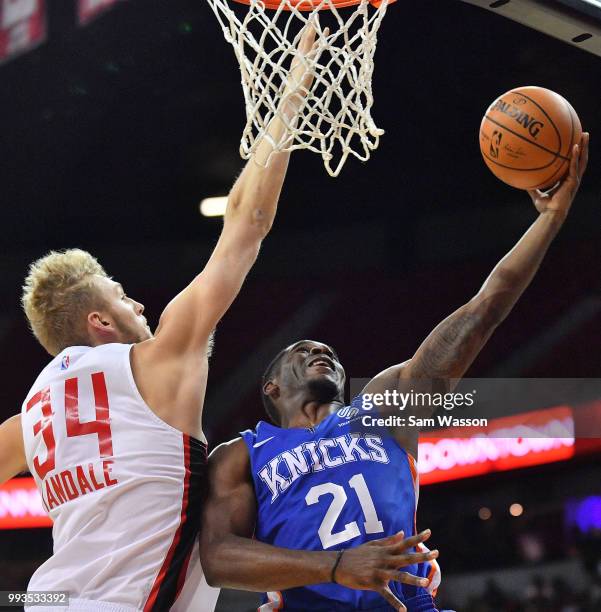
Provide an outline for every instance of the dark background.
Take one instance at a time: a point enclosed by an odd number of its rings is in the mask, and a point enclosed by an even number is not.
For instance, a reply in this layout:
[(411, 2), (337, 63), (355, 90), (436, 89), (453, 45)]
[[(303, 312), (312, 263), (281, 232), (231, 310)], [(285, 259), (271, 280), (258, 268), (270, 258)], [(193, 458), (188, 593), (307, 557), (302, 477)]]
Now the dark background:
[[(522, 85), (539, 85), (561, 92), (578, 111), (584, 127), (591, 132), (591, 164), (574, 209), (530, 289), (471, 369), (470, 376), (598, 377), (601, 315), (599, 236), (599, 159), (601, 59), (461, 2), (425, 0), (392, 5), (381, 29), (374, 84), (376, 121), (387, 133), (368, 164), (351, 159), (338, 179), (329, 179), (317, 155), (294, 153), (275, 226), (241, 295), (219, 326), (210, 377), (205, 422), (211, 447), (255, 423), (262, 415), (258, 383), (263, 367), (280, 347), (302, 335), (327, 342), (337, 349), (350, 377), (366, 377), (409, 357), (433, 325), (473, 295), (497, 260), (512, 246), (537, 215), (527, 195), (500, 184), (481, 161), (477, 136), (481, 117), (488, 104), (505, 90)], [(220, 231), (221, 221), (200, 217), (197, 204), (204, 196), (225, 195), (243, 166), (238, 151), (244, 113), (238, 66), (209, 6), (196, 0), (129, 0), (83, 29), (76, 26), (73, 1), (49, 2), (48, 43), (0, 68), (0, 183), (2, 187), (2, 246), (0, 294), (1, 418), (16, 413), (33, 380), (49, 358), (28, 331), (19, 307), (20, 287), (29, 263), (49, 250), (76, 246), (91, 250), (134, 298), (146, 304), (149, 321), (155, 324), (166, 302), (201, 270)], [(566, 499), (599, 493), (596, 456), (557, 465), (423, 488), (417, 526), (432, 528), (445, 573), (459, 575), (486, 568), (525, 567), (518, 535), (538, 530), (547, 544), (542, 562), (586, 556), (581, 539), (564, 531), (563, 510)], [(50, 532), (1, 532), (2, 588), (23, 586), (30, 568), (50, 553)], [(506, 507), (518, 498), (527, 510), (519, 520), (509, 517)], [(484, 523), (476, 517), (481, 504), (493, 508), (493, 519)], [(469, 610), (506, 609), (474, 598)]]

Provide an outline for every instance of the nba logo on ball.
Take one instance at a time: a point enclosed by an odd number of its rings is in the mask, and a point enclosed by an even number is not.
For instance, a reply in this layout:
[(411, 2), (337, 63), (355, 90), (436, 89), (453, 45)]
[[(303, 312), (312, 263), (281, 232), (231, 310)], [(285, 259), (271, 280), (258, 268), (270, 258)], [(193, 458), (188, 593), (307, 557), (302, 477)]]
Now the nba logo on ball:
[(351, 419), (359, 413), (359, 409), (349, 406), (347, 406), (337, 411), (337, 415), (341, 418)]
[(493, 158), (498, 159), (499, 155), (499, 151), (501, 144), (503, 134), (496, 129), (493, 133), (490, 149), (490, 156)]
[(522, 87), (505, 93), (492, 103), (483, 118), (480, 130), (480, 148), (486, 164), (497, 177), (509, 185), (521, 189), (548, 189), (563, 179), (569, 170), (573, 146), (581, 141), (582, 128), (579, 118), (570, 103), (555, 92), (539, 87)]
[(63, 357), (61, 363), (61, 370), (64, 370), (68, 369), (70, 363), (70, 359), (68, 355), (67, 355)]

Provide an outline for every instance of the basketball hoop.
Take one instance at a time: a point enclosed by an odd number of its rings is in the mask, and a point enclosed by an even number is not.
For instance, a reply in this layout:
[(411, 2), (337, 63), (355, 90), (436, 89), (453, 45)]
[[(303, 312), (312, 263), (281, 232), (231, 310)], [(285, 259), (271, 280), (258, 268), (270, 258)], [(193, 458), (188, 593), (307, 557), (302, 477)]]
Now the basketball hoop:
[[(273, 152), (306, 149), (321, 155), (328, 173), (337, 177), (350, 154), (365, 162), (378, 146), (383, 131), (377, 127), (371, 116), (373, 103), (372, 82), (378, 31), (391, 0), (208, 0), (219, 21), (226, 39), (233, 47), (240, 66), (247, 120), (241, 139), (240, 153), (245, 160), (250, 158), (264, 138), (269, 138)], [(318, 52), (303, 59), (306, 73), (314, 76), (314, 83), (302, 102), (297, 119), (292, 125), (280, 112), (290, 66), (304, 29), (310, 23), (316, 31)], [(288, 133), (277, 143), (266, 134), (267, 128), (276, 115), (286, 123)]]

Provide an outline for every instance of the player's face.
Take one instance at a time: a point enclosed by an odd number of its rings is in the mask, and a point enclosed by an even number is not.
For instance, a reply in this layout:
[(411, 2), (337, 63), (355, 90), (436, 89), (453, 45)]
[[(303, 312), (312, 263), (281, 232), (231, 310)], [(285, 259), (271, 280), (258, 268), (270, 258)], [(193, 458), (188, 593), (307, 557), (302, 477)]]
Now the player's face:
[(282, 360), (280, 371), (281, 384), (291, 384), (295, 386), (306, 385), (313, 387), (323, 387), (325, 391), (328, 387), (340, 393), (344, 386), (345, 376), (344, 369), (340, 363), (334, 350), (329, 345), (309, 340), (296, 343), (287, 349), (287, 353)]
[(101, 291), (103, 297), (107, 304), (107, 309), (110, 315), (119, 336), (118, 341), (125, 343), (139, 343), (152, 337), (152, 333), (143, 314), (144, 310), (144, 306), (126, 295), (121, 284), (110, 279), (106, 278), (98, 278), (98, 285)]

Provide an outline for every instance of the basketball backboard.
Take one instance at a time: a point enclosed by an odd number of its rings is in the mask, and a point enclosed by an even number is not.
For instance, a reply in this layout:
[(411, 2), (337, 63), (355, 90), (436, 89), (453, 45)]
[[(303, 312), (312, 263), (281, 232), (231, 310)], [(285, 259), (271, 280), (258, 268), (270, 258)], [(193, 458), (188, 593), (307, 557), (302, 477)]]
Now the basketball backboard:
[(496, 0), (462, 0), (483, 8), (549, 35), (601, 57), (601, 0)]

